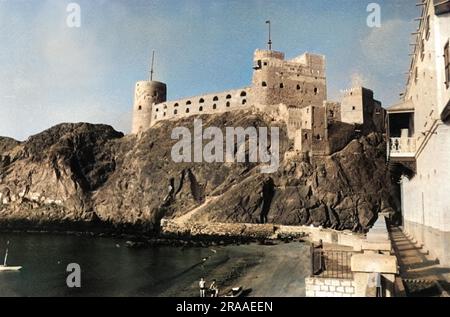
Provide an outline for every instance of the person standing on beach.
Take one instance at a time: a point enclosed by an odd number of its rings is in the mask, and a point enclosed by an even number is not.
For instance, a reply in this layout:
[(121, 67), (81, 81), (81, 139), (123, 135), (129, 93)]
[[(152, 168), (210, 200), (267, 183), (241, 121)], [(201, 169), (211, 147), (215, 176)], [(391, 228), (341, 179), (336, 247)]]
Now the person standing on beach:
[(206, 282), (203, 277), (202, 277), (199, 282), (200, 292), (200, 297), (206, 297)]
[(212, 297), (218, 297), (219, 290), (217, 284), (216, 285), (216, 280), (214, 279), (211, 284), (209, 290), (210, 288), (211, 296)]

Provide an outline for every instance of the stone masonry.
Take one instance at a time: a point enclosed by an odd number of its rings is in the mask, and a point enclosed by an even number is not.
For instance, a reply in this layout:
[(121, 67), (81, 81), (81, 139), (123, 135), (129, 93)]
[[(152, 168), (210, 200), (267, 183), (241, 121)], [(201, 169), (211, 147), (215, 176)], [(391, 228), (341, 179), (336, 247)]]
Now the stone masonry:
[(154, 81), (141, 81), (136, 84), (133, 111), (132, 133), (139, 134), (161, 121), (178, 119), (196, 115), (221, 113), (246, 109), (260, 111), (268, 114), (276, 120), (286, 122), (289, 139), (294, 141), (294, 152), (316, 155), (328, 155), (335, 149), (328, 134), (329, 125), (338, 122), (355, 128), (343, 130), (351, 132), (337, 138), (348, 139), (352, 137), (355, 130), (362, 130), (364, 134), (373, 131), (378, 132), (384, 128), (384, 113), (379, 102), (373, 99), (373, 92), (367, 88), (358, 87), (346, 92), (343, 97), (342, 103), (327, 101), (326, 63), (324, 56), (309, 53), (287, 60), (284, 53), (271, 50), (256, 50), (253, 59), (253, 76), (251, 86), (233, 90), (170, 101), (167, 101), (167, 84)]
[(317, 278), (311, 277), (305, 279), (306, 297), (351, 297), (355, 296), (355, 282), (349, 279), (323, 278)]

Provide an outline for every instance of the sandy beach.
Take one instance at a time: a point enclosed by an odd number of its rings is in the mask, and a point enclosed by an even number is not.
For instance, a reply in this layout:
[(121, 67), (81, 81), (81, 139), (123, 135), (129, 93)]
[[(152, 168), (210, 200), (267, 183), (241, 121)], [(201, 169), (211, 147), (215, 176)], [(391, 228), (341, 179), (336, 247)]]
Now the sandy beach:
[(293, 242), (291, 243), (280, 243), (272, 246), (255, 244), (245, 245), (235, 245), (223, 247), (211, 247), (209, 256), (205, 257), (195, 270), (197, 274), (186, 274), (182, 277), (177, 277), (177, 284), (171, 287), (161, 294), (161, 296), (199, 296), (198, 280), (189, 280), (195, 276), (204, 277), (208, 286), (214, 278), (219, 286), (219, 296), (223, 296), (233, 287), (242, 286), (248, 293), (248, 297), (305, 297), (304, 278), (310, 274), (309, 247), (308, 243)]

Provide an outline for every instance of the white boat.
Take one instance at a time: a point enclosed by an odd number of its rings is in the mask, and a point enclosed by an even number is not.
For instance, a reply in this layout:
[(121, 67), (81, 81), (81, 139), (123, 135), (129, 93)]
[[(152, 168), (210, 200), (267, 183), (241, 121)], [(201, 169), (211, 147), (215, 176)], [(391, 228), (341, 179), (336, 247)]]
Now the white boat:
[[(5, 253), (4, 262), (2, 266), (0, 263), (0, 272), (5, 271), (18, 271), (23, 267), (21, 266), (8, 266), (7, 263), (8, 252), (8, 248), (7, 248)], [(8, 240), (7, 245), (9, 245), (9, 241)]]

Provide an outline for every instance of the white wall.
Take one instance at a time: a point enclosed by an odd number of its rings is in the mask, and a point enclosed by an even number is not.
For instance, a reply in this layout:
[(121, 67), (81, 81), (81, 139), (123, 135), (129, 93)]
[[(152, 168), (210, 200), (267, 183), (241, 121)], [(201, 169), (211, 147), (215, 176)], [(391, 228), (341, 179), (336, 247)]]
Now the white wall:
[(441, 123), (425, 145), (424, 150), (417, 158), (417, 174), (410, 180), (403, 178), (401, 183), (402, 195), (402, 202), (405, 231), (409, 233), (419, 242), (423, 244), (434, 255), (440, 259), (442, 263), (450, 264), (450, 254), (447, 249), (450, 245), (448, 238), (450, 235), (450, 126)]

